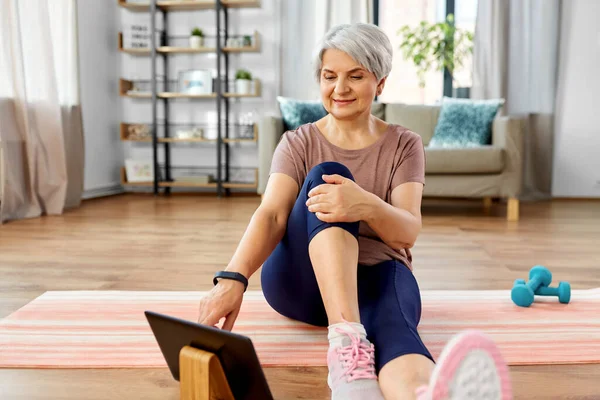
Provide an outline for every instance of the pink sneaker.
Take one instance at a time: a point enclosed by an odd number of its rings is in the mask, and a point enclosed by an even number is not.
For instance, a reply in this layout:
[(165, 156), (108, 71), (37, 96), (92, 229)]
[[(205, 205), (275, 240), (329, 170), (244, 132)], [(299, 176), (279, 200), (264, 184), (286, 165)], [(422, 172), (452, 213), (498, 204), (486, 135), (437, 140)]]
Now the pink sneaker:
[(457, 335), (449, 341), (440, 356), (437, 364), (431, 377), (429, 386), (420, 387), (417, 391), (418, 400), (512, 400), (512, 392), (508, 368), (502, 357), (500, 352), (491, 339), (482, 333), (475, 331), (466, 331)]
[(355, 333), (336, 328), (336, 332), (345, 335), (338, 346), (330, 346), (327, 357), (327, 362), (329, 370), (328, 379), (328, 384), (332, 392), (332, 400), (384, 400), (375, 372), (374, 353), (374, 346), (368, 340), (360, 338), (360, 333), (348, 325)]

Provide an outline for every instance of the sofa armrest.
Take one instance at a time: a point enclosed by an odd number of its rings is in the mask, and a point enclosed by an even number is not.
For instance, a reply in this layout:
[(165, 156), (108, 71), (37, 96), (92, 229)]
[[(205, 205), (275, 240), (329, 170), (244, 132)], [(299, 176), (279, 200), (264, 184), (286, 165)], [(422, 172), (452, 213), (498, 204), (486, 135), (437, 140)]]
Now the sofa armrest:
[(504, 197), (518, 198), (521, 192), (523, 177), (524, 153), (525, 118), (502, 116), (494, 120), (492, 131), (492, 145), (502, 147), (505, 151), (505, 167), (502, 174), (503, 180), (500, 194)]
[(258, 147), (258, 180), (257, 193), (262, 195), (265, 191), (269, 176), (273, 154), (284, 131), (283, 121), (281, 117), (273, 115), (269, 115), (262, 118), (259, 124)]

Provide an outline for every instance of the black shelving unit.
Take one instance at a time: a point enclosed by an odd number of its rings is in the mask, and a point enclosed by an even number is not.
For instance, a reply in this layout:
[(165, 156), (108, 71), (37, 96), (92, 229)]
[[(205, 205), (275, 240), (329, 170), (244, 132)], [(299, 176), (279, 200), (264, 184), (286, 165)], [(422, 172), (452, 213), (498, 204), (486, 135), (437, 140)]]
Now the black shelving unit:
[[(127, 95), (127, 89), (132, 83), (122, 79), (120, 83), (120, 92), (122, 96), (138, 98), (149, 98), (152, 103), (151, 141), (154, 170), (154, 181), (150, 183), (155, 194), (159, 194), (161, 187), (167, 195), (173, 187), (186, 187), (186, 182), (174, 182), (172, 175), (172, 163), (171, 144), (178, 141), (171, 139), (169, 127), (171, 123), (169, 113), (169, 101), (180, 97), (201, 100), (215, 100), (217, 109), (217, 134), (215, 140), (190, 140), (190, 142), (215, 142), (216, 158), (216, 182), (204, 185), (189, 184), (189, 187), (197, 187), (214, 188), (219, 197), (229, 193), (232, 188), (249, 188), (253, 185), (230, 182), (230, 164), (231, 146), (233, 142), (257, 141), (257, 129), (253, 127), (253, 139), (243, 138), (236, 140), (230, 138), (230, 128), (234, 126), (241, 129), (245, 127), (230, 123), (230, 99), (237, 97), (258, 97), (260, 93), (258, 81), (254, 81), (255, 95), (238, 95), (229, 92), (229, 54), (247, 51), (259, 51), (258, 36), (254, 35), (255, 41), (253, 45), (245, 49), (231, 49), (222, 45), (229, 40), (229, 8), (260, 8), (260, 0), (150, 0), (147, 4), (129, 3), (125, 0), (117, 0), (120, 6), (133, 11), (150, 11), (151, 49), (122, 49), (122, 35), (119, 36), (119, 47), (121, 51), (137, 55), (149, 55), (151, 60), (150, 94), (146, 93)], [(179, 95), (170, 92), (173, 80), (169, 80), (169, 55), (175, 53), (207, 53), (215, 51), (217, 61), (216, 66), (217, 74), (212, 95)], [(168, 16), (170, 12), (192, 11), (193, 10), (215, 10), (216, 42), (214, 49), (206, 47), (196, 50), (170, 46), (170, 40), (178, 37), (169, 35)], [(160, 58), (163, 64), (162, 92), (158, 91), (157, 63)], [(162, 29), (160, 33), (160, 44), (156, 43), (156, 28), (157, 14), (162, 20)], [(159, 101), (162, 101), (164, 112), (163, 120), (159, 122), (157, 110)], [(162, 145), (164, 163), (159, 164), (159, 152)], [(163, 129), (163, 136), (159, 137), (159, 125)], [(124, 171), (122, 173), (123, 184), (127, 184)], [(123, 126), (121, 130), (121, 140), (127, 140), (123, 135)], [(133, 186), (144, 186), (144, 183), (134, 183)]]

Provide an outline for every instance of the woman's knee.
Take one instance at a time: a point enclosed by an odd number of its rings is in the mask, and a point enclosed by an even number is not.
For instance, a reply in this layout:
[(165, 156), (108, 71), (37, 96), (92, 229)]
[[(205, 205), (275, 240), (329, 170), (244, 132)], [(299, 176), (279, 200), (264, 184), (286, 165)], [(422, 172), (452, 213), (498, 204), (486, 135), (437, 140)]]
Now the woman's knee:
[[(343, 164), (336, 162), (323, 162), (313, 167), (307, 175), (302, 192), (302, 198), (308, 197), (308, 193), (317, 186), (327, 183), (323, 180), (323, 175), (339, 175), (348, 179), (355, 180), (349, 169)], [(307, 213), (308, 239), (308, 243), (321, 231), (330, 227), (339, 227), (347, 231), (358, 239), (359, 226), (359, 222), (346, 222), (330, 223), (324, 222), (318, 219), (315, 214), (308, 211), (308, 207), (304, 204), (302, 207), (304, 213)]]
[(320, 184), (324, 183), (321, 175), (339, 175), (354, 181), (354, 177), (348, 168), (344, 165), (340, 163), (336, 162), (323, 162), (313, 167), (309, 172), (307, 176), (306, 180), (314, 183)]

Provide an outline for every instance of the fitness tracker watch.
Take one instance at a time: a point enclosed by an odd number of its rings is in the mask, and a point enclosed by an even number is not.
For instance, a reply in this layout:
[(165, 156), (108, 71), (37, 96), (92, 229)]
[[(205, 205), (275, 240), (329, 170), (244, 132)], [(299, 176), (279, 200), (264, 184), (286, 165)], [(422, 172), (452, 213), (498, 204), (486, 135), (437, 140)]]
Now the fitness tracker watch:
[(216, 286), (220, 278), (221, 279), (229, 279), (238, 281), (244, 284), (244, 292), (246, 291), (248, 284), (248, 279), (242, 274), (237, 272), (227, 271), (220, 271), (215, 274), (215, 275), (213, 279), (213, 284)]

